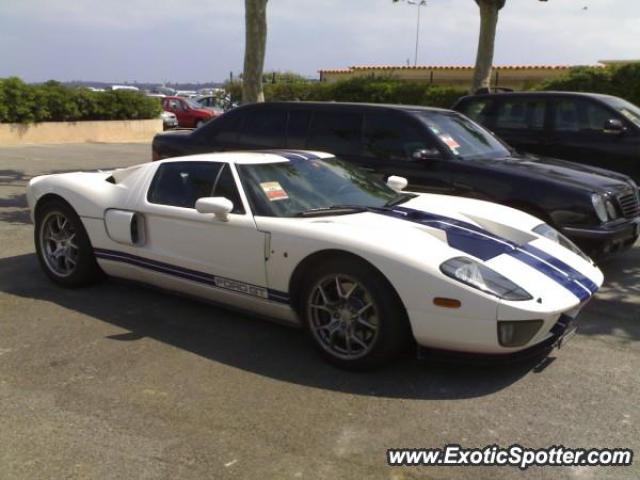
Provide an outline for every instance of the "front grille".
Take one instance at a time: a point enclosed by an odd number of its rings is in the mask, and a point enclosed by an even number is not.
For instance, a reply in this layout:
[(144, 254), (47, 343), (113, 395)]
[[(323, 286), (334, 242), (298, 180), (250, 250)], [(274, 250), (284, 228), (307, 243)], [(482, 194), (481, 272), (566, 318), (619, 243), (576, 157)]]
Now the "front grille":
[(640, 201), (638, 195), (635, 191), (629, 191), (617, 196), (618, 203), (622, 211), (624, 217), (629, 218), (634, 218), (640, 215)]

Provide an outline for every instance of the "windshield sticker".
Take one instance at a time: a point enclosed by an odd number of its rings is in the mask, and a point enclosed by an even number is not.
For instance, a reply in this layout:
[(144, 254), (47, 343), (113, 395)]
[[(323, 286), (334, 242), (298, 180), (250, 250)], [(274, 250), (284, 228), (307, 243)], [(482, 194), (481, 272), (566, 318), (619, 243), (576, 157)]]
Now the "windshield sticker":
[(460, 148), (460, 144), (452, 137), (448, 134), (443, 134), (438, 136), (454, 153), (458, 153), (455, 151)]
[(438, 135), (440, 132), (440, 130), (435, 126), (429, 125), (428, 127), (434, 134)]
[(286, 192), (282, 187), (279, 182), (275, 181), (271, 182), (264, 182), (260, 183), (261, 188), (267, 197), (270, 201), (284, 200), (290, 198)]

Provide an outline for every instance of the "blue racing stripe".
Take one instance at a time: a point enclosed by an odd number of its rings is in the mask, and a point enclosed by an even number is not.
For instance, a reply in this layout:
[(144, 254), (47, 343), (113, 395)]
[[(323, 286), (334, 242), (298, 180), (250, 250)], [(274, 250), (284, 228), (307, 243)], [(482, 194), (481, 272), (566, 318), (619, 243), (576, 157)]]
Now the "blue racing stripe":
[(520, 245), (491, 233), (476, 225), (470, 223), (414, 209), (399, 206), (392, 209), (372, 209), (376, 212), (445, 231), (450, 246), (482, 260), (486, 261), (503, 254), (509, 255), (530, 266), (554, 281), (570, 292), (583, 302), (599, 288), (588, 278), (562, 261), (539, 249), (530, 245)]
[[(124, 252), (95, 248), (94, 251), (96, 257), (101, 259), (125, 263), (149, 270), (183, 279), (192, 281), (216, 288), (235, 292), (245, 294), (250, 296), (281, 303), (289, 303), (289, 297), (288, 293), (275, 290), (247, 283), (181, 267), (134, 255)], [(265, 296), (259, 294), (258, 292), (264, 292)]]

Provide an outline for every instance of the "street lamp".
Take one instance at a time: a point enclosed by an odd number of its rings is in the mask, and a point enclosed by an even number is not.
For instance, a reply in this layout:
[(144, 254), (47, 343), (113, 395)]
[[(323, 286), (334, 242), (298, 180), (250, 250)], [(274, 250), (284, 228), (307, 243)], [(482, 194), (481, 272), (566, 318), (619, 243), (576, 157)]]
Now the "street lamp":
[[(415, 47), (414, 62), (414, 66), (417, 65), (417, 61), (419, 45), (420, 20), (420, 11), (421, 7), (426, 6), (428, 2), (425, 0), (402, 0), (409, 4), (417, 6), (417, 16), (416, 39)], [(395, 0), (393, 1), (399, 1)]]

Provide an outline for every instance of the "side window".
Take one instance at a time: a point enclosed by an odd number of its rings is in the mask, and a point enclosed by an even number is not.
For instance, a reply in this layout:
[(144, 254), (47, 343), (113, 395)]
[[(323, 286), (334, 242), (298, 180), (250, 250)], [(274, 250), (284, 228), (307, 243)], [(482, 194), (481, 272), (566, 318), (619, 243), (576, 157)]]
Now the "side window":
[(544, 129), (545, 113), (546, 103), (544, 99), (522, 98), (502, 99), (499, 105), (496, 117), (495, 128), (500, 129), (539, 130)]
[(238, 133), (242, 126), (243, 120), (245, 113), (241, 111), (231, 111), (224, 114), (207, 123), (204, 127), (195, 131), (199, 139), (210, 145), (229, 144), (237, 143)]
[(170, 101), (169, 99), (169, 107), (170, 109), (178, 111), (182, 111), (183, 109), (180, 101), (175, 99), (171, 99)]
[(268, 109), (262, 108), (251, 113), (246, 119), (240, 135), (240, 142), (252, 146), (277, 147), (284, 147), (285, 143), (285, 131), (287, 115), (285, 110)]
[(403, 116), (385, 112), (386, 113), (369, 113), (365, 115), (364, 140), (366, 155), (382, 159), (403, 160), (411, 159), (411, 155), (417, 150), (431, 148), (437, 148), (435, 141), (424, 131)]
[(304, 149), (306, 145), (306, 137), (311, 117), (311, 110), (290, 110), (289, 115), (287, 129), (287, 147), (294, 148)]
[(493, 104), (492, 100), (488, 99), (474, 99), (466, 102), (459, 111), (476, 122), (482, 124), (487, 124), (489, 119), (489, 111)]
[(230, 200), (233, 204), (233, 209), (231, 213), (238, 214), (244, 214), (245, 212), (238, 190), (237, 186), (229, 165), (225, 164), (218, 176), (213, 192), (212, 196), (217, 197), (224, 197)]
[(601, 131), (606, 121), (614, 116), (608, 109), (596, 103), (583, 99), (576, 98), (574, 99), (564, 99), (557, 102), (555, 106), (554, 121), (555, 130), (566, 132), (577, 132), (589, 130)]
[(329, 112), (319, 111), (314, 114), (311, 124), (307, 141), (307, 148), (311, 148), (326, 151), (337, 155), (346, 154), (358, 154), (361, 152), (362, 114), (347, 112)]
[(213, 187), (219, 171), (222, 164), (210, 162), (171, 162), (160, 165), (151, 184), (146, 199), (151, 203), (188, 208), (195, 208), (195, 201), (200, 198), (212, 196)]

